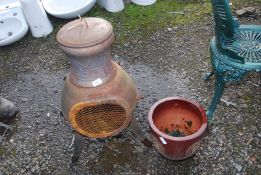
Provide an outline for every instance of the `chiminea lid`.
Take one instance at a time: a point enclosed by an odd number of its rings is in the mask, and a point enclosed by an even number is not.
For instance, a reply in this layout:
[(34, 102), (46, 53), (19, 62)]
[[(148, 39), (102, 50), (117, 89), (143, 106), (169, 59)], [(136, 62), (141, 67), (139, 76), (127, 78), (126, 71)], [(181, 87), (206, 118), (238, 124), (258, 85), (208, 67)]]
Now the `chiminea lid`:
[(111, 24), (107, 21), (103, 19), (99, 18), (91, 17), (87, 17), (89, 18), (81, 18), (68, 23), (68, 24), (64, 25), (59, 31), (57, 35), (57, 41), (62, 45), (66, 47), (79, 48), (85, 47), (89, 47), (100, 44), (106, 40), (111, 36), (113, 32), (113, 28)]

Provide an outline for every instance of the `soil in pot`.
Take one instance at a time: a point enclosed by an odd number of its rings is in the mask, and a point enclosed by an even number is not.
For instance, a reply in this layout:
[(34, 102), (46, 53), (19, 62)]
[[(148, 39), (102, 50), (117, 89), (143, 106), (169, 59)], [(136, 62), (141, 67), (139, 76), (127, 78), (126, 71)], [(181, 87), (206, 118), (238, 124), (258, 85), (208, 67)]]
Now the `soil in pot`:
[(168, 135), (175, 137), (183, 137), (194, 134), (200, 128), (202, 121), (200, 117), (197, 117), (200, 115), (198, 111), (193, 107), (191, 105), (187, 105), (185, 102), (173, 103), (166, 102), (161, 105), (157, 107), (154, 113), (154, 122), (157, 128), (162, 132)]
[(193, 124), (191, 120), (187, 121), (184, 121), (183, 125), (174, 124), (170, 124), (170, 127), (165, 127), (163, 131), (162, 128), (163, 128), (162, 126), (160, 130), (166, 134), (170, 136), (177, 137), (182, 137), (193, 134), (194, 133), (196, 132), (192, 130), (191, 131), (192, 124)]

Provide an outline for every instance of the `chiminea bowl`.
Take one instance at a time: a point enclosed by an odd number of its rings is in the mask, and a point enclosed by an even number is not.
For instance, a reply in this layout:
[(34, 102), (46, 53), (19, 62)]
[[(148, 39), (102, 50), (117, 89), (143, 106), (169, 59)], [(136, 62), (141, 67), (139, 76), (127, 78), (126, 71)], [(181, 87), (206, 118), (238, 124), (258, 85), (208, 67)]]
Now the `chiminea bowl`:
[(192, 156), (198, 150), (200, 146), (201, 140), (206, 134), (207, 124), (207, 119), (205, 110), (197, 103), (191, 100), (186, 99), (181, 97), (169, 97), (158, 101), (151, 108), (149, 112), (149, 122), (152, 135), (152, 140), (154, 145), (160, 154), (169, 159), (174, 160), (182, 160)]

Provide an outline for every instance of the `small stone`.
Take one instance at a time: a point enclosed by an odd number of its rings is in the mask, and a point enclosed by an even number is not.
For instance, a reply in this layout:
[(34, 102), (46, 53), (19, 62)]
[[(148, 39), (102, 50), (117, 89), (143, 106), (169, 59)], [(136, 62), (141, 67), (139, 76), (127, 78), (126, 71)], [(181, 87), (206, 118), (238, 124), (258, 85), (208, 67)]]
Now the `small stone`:
[(241, 171), (243, 167), (241, 165), (237, 164), (236, 163), (235, 167), (239, 173)]
[(251, 157), (250, 158), (251, 162), (255, 164), (256, 162), (256, 158), (257, 157), (253, 156)]
[(172, 31), (174, 29), (170, 28), (167, 28), (168, 31)]
[(14, 143), (14, 139), (10, 139), (10, 141), (9, 141), (12, 145)]
[(26, 102), (27, 100), (27, 98), (22, 98), (21, 100), (22, 102)]
[(123, 67), (124, 63), (123, 61), (119, 61), (118, 63), (121, 67), (122, 65)]
[(250, 6), (245, 8), (235, 11), (237, 12), (235, 13), (239, 16), (248, 15), (253, 15), (255, 13), (256, 9), (254, 7)]
[(239, 107), (242, 108), (248, 108), (248, 105), (246, 104), (240, 104)]
[(245, 11), (249, 13), (254, 14), (256, 10), (254, 7), (250, 6), (243, 9), (245, 10)]
[(239, 132), (239, 135), (242, 136), (244, 134), (241, 132)]
[(50, 113), (47, 113), (47, 117), (50, 117)]
[(245, 14), (247, 12), (243, 9), (239, 9), (241, 10), (237, 10), (236, 13), (238, 16), (241, 16)]

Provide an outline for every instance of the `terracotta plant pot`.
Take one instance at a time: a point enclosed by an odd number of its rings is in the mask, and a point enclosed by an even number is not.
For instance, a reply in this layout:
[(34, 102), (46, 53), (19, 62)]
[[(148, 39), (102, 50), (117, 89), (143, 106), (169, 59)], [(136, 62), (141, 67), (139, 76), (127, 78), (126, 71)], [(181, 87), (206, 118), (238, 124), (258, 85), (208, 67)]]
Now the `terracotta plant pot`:
[(206, 135), (207, 123), (207, 119), (205, 110), (197, 103), (193, 101), (183, 98), (179, 97), (169, 97), (161, 100), (155, 103), (151, 108), (149, 112), (149, 122), (152, 134), (153, 143), (157, 150), (165, 157), (172, 160), (180, 160), (185, 159), (192, 156), (199, 148), (202, 138)]

